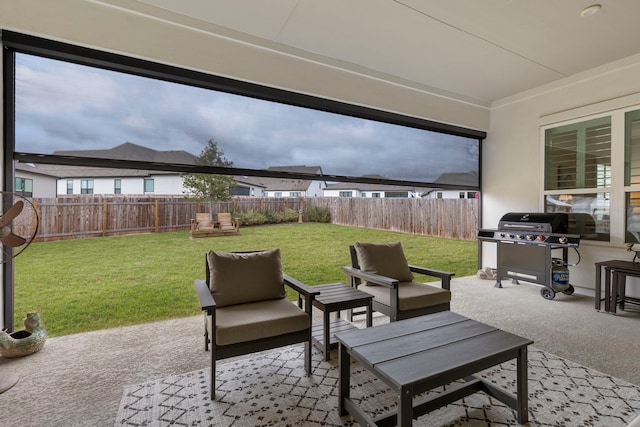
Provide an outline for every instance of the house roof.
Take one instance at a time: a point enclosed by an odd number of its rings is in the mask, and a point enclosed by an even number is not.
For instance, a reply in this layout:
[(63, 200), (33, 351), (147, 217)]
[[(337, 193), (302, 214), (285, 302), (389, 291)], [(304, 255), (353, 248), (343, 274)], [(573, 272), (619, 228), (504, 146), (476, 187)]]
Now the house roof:
[(75, 156), (99, 158), (114, 159), (124, 159), (134, 161), (139, 161), (169, 163), (196, 164), (198, 157), (183, 150), (172, 150), (160, 151), (145, 147), (130, 142), (126, 142), (110, 149), (82, 150), (71, 150), (55, 151), (53, 155), (70, 156)]
[[(325, 189), (328, 190), (356, 190), (364, 192), (369, 191), (381, 191), (390, 192), (395, 191), (422, 192), (427, 189), (410, 186), (400, 186), (384, 184), (360, 183), (355, 183), (341, 182), (339, 183), (328, 184)], [(373, 175), (363, 175), (362, 178), (378, 179), (385, 180), (386, 178), (380, 175), (371, 174)]]
[[(188, 164), (196, 164), (197, 157), (183, 150), (158, 151), (132, 143), (127, 142), (110, 149), (88, 150), (78, 150), (56, 151), (54, 155), (69, 156), (75, 156), (112, 159), (124, 159), (138, 161), (165, 162)], [(157, 175), (167, 175), (176, 174), (176, 172), (149, 170), (88, 167), (48, 164), (30, 164), (15, 162), (16, 170), (44, 175), (60, 179), (66, 178), (131, 177), (143, 177)]]

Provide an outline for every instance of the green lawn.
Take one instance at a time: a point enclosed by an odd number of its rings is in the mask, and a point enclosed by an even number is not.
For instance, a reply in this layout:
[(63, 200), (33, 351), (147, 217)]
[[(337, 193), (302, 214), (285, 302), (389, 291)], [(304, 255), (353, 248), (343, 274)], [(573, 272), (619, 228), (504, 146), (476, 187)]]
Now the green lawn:
[(409, 263), (454, 272), (457, 277), (475, 274), (477, 267), (477, 242), (421, 236), (316, 223), (302, 224), (291, 224), (242, 228), (240, 236), (203, 238), (191, 240), (188, 232), (159, 233), (35, 243), (15, 259), (15, 313), (16, 329), (22, 329), (22, 320), (28, 311), (39, 312), (51, 337), (55, 336), (198, 314), (200, 310), (193, 284), (194, 279), (204, 278), (206, 251), (236, 251), (281, 248), (284, 272), (310, 285), (333, 282), (347, 282), (341, 266), (350, 264), (348, 246), (356, 241), (377, 242), (402, 241)]

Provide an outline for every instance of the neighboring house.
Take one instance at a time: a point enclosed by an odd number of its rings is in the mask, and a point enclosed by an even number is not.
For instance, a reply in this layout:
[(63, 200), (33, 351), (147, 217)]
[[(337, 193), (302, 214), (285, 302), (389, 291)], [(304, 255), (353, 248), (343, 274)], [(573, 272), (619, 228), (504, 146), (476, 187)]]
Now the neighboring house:
[(425, 198), (434, 199), (475, 199), (479, 198), (479, 192), (475, 191), (469, 191), (447, 190), (429, 190), (427, 193), (423, 193), (421, 197)]
[(262, 197), (265, 197), (266, 193), (266, 187), (259, 182), (260, 178), (252, 177), (248, 177), (244, 176), (240, 177), (235, 176), (234, 178), (236, 181), (236, 186), (234, 189), (234, 196)]
[[(102, 168), (39, 164), (26, 164), (15, 161), (16, 191), (28, 197), (55, 197), (61, 195), (86, 194), (117, 195), (184, 195), (185, 190), (182, 179), (183, 173), (143, 170)], [(104, 150), (61, 151), (53, 153), (58, 155), (79, 156), (102, 158), (153, 161), (169, 163), (196, 164), (197, 157), (185, 151), (158, 151), (128, 142), (110, 149)], [(254, 196), (259, 197), (264, 196), (264, 186), (245, 177), (236, 177), (237, 185), (233, 195)]]
[[(326, 186), (326, 182), (322, 180), (312, 180), (281, 178), (268, 178), (262, 177), (256, 179), (265, 189), (265, 196), (270, 197), (319, 197), (323, 196), (323, 190)], [(268, 167), (268, 171), (284, 172), (300, 174), (322, 174), (322, 170), (320, 166), (280, 166)]]
[(43, 198), (56, 196), (57, 177), (41, 169), (39, 165), (22, 163), (15, 161), (15, 192), (26, 197), (34, 197)]
[[(470, 199), (479, 198), (479, 194), (477, 191), (449, 190), (434, 188), (422, 193), (421, 197), (435, 199)], [(478, 184), (478, 175), (474, 172), (469, 172), (467, 173), (446, 173), (439, 176), (434, 182), (461, 185), (468, 185), (471, 189)]]
[[(324, 197), (354, 197), (377, 198), (414, 198), (419, 196), (424, 190), (416, 187), (408, 186), (400, 186), (381, 184), (345, 183), (336, 183), (332, 184), (328, 184), (324, 190)], [(386, 179), (378, 175), (364, 175), (363, 178), (371, 178)]]

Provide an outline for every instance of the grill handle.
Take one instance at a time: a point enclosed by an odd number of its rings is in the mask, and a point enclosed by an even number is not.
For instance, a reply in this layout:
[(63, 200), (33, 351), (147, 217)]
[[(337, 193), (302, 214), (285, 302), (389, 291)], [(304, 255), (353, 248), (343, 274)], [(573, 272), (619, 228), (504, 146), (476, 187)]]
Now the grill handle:
[(515, 224), (514, 224), (503, 224), (502, 227), (504, 229), (519, 229), (523, 230), (527, 229), (538, 230), (543, 228), (542, 226), (538, 225)]

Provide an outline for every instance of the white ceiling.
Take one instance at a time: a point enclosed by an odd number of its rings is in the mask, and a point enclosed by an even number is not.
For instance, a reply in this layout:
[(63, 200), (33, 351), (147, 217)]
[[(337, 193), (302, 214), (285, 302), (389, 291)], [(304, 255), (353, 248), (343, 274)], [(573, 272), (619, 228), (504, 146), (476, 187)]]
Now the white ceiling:
[(640, 53), (640, 0), (600, 0), (602, 9), (592, 16), (582, 17), (580, 11), (598, 0), (327, 0), (138, 0), (162, 11), (162, 19), (185, 16), (216, 25), (209, 27), (239, 40), (392, 81), (424, 88), (482, 105), (633, 55)]

